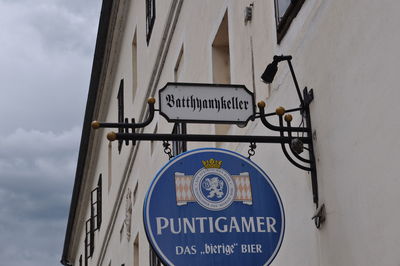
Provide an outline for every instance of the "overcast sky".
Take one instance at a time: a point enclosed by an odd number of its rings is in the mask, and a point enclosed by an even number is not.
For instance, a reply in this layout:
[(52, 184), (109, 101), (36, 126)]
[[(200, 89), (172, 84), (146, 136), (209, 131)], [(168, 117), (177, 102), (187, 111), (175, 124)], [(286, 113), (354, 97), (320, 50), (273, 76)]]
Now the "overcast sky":
[(88, 89), (101, 4), (101, 0), (0, 0), (0, 175), (0, 264), (6, 266), (48, 266), (58, 265), (61, 257), (74, 178), (84, 113)]

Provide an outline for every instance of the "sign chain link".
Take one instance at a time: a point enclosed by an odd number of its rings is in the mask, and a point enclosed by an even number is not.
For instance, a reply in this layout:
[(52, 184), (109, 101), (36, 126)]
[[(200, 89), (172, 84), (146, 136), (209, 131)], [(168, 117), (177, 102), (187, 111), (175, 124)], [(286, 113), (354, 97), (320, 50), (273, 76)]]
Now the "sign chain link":
[(171, 144), (167, 141), (163, 141), (164, 153), (168, 155), (169, 159), (169, 160), (173, 157), (171, 148), (170, 147)]
[(248, 151), (248, 159), (252, 159), (250, 158), (255, 155), (255, 150), (257, 146), (255, 142), (251, 142), (249, 146), (250, 149)]

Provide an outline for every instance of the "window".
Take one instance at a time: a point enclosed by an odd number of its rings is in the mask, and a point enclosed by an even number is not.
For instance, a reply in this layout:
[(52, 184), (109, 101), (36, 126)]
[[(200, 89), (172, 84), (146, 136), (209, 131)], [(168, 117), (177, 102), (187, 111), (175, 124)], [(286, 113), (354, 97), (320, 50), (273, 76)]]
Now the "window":
[(155, 4), (155, 0), (146, 0), (146, 41), (148, 46), (150, 39), (154, 24), (156, 16)]
[(132, 205), (134, 206), (136, 201), (137, 195), (138, 186), (138, 182), (137, 182), (134, 189), (132, 201)]
[[(118, 103), (118, 122), (120, 123), (124, 123), (124, 81), (123, 78), (120, 82), (120, 84), (117, 97)], [(123, 141), (124, 140), (118, 140), (118, 151), (121, 152)], [(124, 132), (124, 128), (118, 128), (118, 132), (121, 133), (123, 133)]]
[(100, 174), (99, 177), (97, 186), (91, 193), (91, 209), (93, 222), (94, 226), (93, 227), (94, 231), (99, 230), (101, 225), (102, 217), (102, 174)]
[(94, 235), (95, 231), (100, 229), (102, 214), (102, 174), (100, 174), (97, 186), (94, 190), (91, 191), (90, 212), (90, 217), (85, 223), (85, 251), (84, 249), (85, 257), (85, 266), (89, 265), (88, 264), (88, 259), (93, 256), (94, 248)]
[(134, 262), (133, 266), (139, 266), (139, 235), (137, 235), (134, 242), (134, 254), (133, 252), (134, 258)]
[[(173, 141), (172, 144), (173, 152), (173, 156), (176, 156), (186, 151), (187, 150), (187, 146), (185, 141)], [(187, 133), (186, 124), (184, 123), (175, 123), (174, 126), (172, 133), (172, 134), (179, 135), (186, 135)]]
[(138, 85), (138, 63), (137, 44), (137, 32), (135, 28), (134, 37), (132, 43), (132, 101), (134, 101)]
[(84, 251), (85, 257), (85, 266), (89, 265), (88, 264), (88, 260), (91, 256), (92, 257), (94, 249), (94, 231), (92, 228), (92, 220), (90, 217), (85, 223), (85, 242), (84, 240), (85, 247)]
[(275, 12), (277, 31), (277, 39), (279, 44), (281, 40), (282, 40), (290, 25), (292, 21), (296, 16), (299, 11), (305, 0), (275, 0)]
[(124, 231), (125, 227), (125, 223), (122, 223), (122, 225), (120, 229), (120, 242), (122, 242), (123, 237), (124, 233), (125, 229)]
[[(212, 59), (213, 79), (214, 84), (230, 84), (231, 82), (230, 54), (229, 37), (228, 16), (228, 12), (225, 12), (224, 16), (220, 24), (217, 32), (212, 44)], [(230, 128), (230, 125), (218, 124), (215, 127), (215, 135), (226, 135)], [(222, 143), (216, 143), (217, 146), (222, 146)]]
[(150, 251), (149, 256), (150, 254), (149, 260), (150, 258), (150, 266), (161, 266), (163, 265), (155, 252), (152, 248), (153, 247), (150, 247)]
[(180, 80), (181, 80), (182, 73), (184, 66), (183, 67), (184, 61), (183, 55), (184, 53), (184, 46), (182, 45), (178, 55), (178, 57), (175, 64), (174, 71), (174, 81), (177, 82)]
[(229, 37), (228, 20), (228, 16), (227, 11), (222, 20), (217, 33), (213, 41), (212, 46), (212, 58), (213, 78), (213, 82), (217, 84), (231, 84), (230, 63), (230, 56)]
[[(175, 64), (174, 71), (174, 81), (177, 82), (182, 79), (182, 74), (184, 67), (184, 57), (183, 59), (184, 51), (184, 45), (182, 44)], [(187, 151), (187, 146), (185, 141), (173, 141), (172, 144), (172, 150), (173, 156), (176, 156), (183, 152)], [(172, 134), (181, 135), (185, 135), (187, 134), (186, 123), (175, 123), (173, 129)]]

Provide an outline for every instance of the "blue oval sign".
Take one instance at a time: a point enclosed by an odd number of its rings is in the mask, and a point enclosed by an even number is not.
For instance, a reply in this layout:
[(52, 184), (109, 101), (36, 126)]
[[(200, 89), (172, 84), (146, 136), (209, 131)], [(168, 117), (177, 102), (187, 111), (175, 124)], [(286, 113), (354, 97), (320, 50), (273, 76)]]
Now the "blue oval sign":
[(205, 148), (191, 151), (184, 153), (170, 161), (159, 171), (152, 183), (146, 196), (144, 204), (144, 222), (146, 234), (153, 248), (166, 265), (227, 265), (231, 266), (240, 265), (269, 265), (275, 257), (283, 240), (285, 222), (283, 206), (279, 194), (271, 181), (264, 171), (253, 162), (237, 153), (227, 150), (212, 148)]

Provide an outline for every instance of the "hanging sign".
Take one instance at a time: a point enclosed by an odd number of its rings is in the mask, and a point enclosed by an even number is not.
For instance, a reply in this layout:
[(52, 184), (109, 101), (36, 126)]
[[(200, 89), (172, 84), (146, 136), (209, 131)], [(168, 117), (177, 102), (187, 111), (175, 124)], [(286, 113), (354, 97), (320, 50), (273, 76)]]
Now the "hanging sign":
[(237, 153), (227, 150), (212, 148), (205, 148), (191, 151), (184, 153), (170, 161), (160, 170), (151, 184), (144, 203), (144, 224), (146, 233), (151, 245), (162, 261), (167, 265), (185, 266), (216, 265), (220, 266), (269, 265), (277, 254), (283, 239), (285, 224), (284, 211), (278, 192), (265, 172), (253, 162)]
[(210, 84), (188, 83), (167, 83), (167, 85), (159, 91), (160, 113), (170, 122), (212, 123), (246, 124), (248, 120), (253, 118), (255, 113), (254, 95), (243, 85), (228, 85)]

